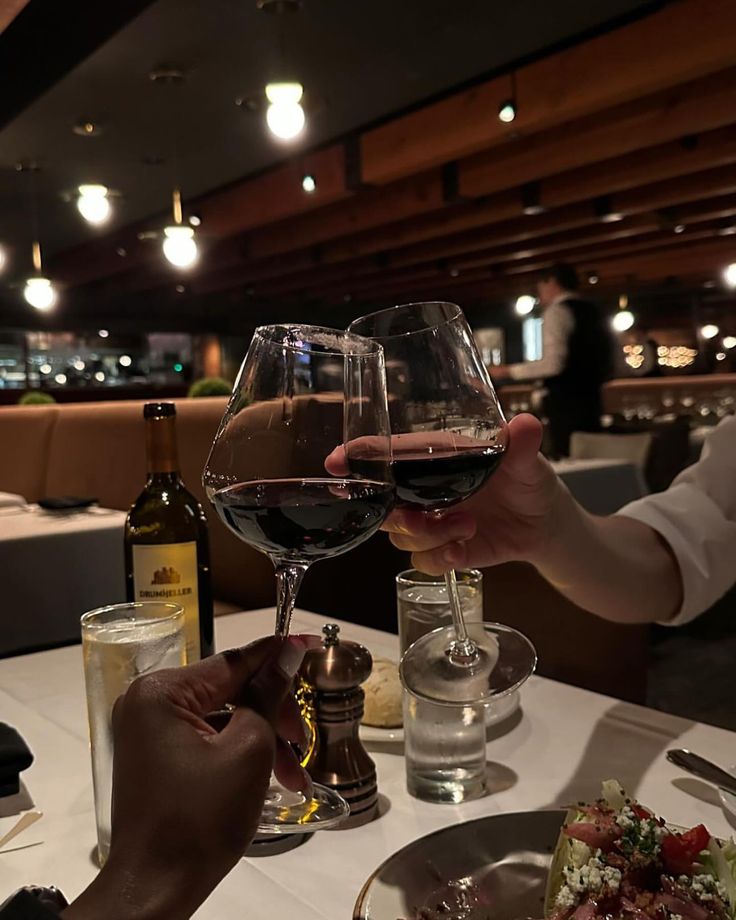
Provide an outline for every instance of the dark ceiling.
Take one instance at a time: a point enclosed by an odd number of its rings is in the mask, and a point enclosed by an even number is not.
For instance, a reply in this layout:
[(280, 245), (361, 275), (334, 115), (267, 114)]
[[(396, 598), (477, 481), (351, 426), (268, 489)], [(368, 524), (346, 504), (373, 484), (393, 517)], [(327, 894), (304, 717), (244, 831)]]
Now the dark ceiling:
[[(185, 196), (196, 196), (322, 144), (499, 69), (653, 6), (642, 0), (518, 0), (514, 3), (476, 0), (305, 0), (301, 13), (283, 19), (285, 66), (302, 81), (314, 104), (305, 136), (293, 145), (278, 144), (268, 134), (261, 118), (235, 106), (236, 96), (260, 92), (267, 81), (278, 75), (278, 18), (256, 10), (256, 0), (157, 0), (146, 7), (145, 1), (95, 5), (126, 10), (133, 18), (109, 38), (110, 31), (120, 25), (107, 11), (97, 28), (102, 44), (92, 51), (96, 11), (89, 22), (69, 20), (63, 30), (61, 9), (72, 10), (76, 4), (55, 3), (53, 16), (47, 0), (32, 0), (17, 21), (0, 36), (0, 68), (5, 99), (0, 108), (0, 118), (25, 106), (0, 129), (0, 239), (12, 253), (7, 280), (23, 276), (29, 269), (31, 230), (26, 176), (14, 172), (15, 162), (32, 159), (42, 166), (37, 178), (42, 240), (47, 252), (57, 252), (112, 229), (165, 211), (177, 170)], [(122, 193), (113, 218), (103, 231), (88, 227), (61, 194), (86, 181), (101, 181)], [(182, 66), (191, 73), (183, 87), (152, 85), (148, 71), (164, 62)], [(71, 128), (83, 118), (100, 123), (102, 134), (82, 139)], [(57, 44), (66, 43), (67, 60), (61, 60)], [(52, 82), (34, 101), (27, 97)], [(39, 46), (38, 24), (47, 23)], [(74, 50), (85, 59), (68, 60)]]

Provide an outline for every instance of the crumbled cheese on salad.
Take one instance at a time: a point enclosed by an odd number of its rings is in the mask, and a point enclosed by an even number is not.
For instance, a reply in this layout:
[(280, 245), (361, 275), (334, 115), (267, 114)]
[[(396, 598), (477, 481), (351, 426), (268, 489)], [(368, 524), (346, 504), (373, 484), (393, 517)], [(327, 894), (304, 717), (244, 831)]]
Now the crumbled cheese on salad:
[(680, 876), (679, 883), (690, 888), (700, 901), (704, 902), (713, 901), (716, 896), (725, 902), (727, 899), (727, 893), (724, 885), (713, 876), (705, 874), (697, 874), (691, 878), (685, 875)]
[(561, 908), (573, 907), (585, 895), (598, 894), (605, 888), (612, 893), (618, 891), (621, 881), (621, 872), (614, 867), (608, 866), (600, 859), (600, 850), (581, 867), (567, 866), (563, 870), (566, 882), (561, 888), (556, 897), (556, 905)]
[(620, 814), (616, 817), (616, 822), (618, 826), (625, 830), (632, 828), (636, 824), (637, 819), (633, 810), (627, 805), (622, 808)]

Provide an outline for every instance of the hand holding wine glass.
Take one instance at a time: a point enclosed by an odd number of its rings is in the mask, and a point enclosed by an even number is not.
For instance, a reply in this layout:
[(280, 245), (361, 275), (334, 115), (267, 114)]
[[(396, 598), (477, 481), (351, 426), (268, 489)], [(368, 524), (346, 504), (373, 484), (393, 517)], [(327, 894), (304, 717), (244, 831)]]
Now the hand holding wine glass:
[(546, 459), (539, 454), (542, 432), (541, 423), (532, 415), (518, 415), (509, 424), (509, 443), (502, 464), (496, 474), (476, 493), (459, 507), (439, 518), (407, 509), (396, 509), (384, 523), (383, 529), (389, 532), (391, 541), (397, 548), (412, 552), (412, 566), (431, 575), (439, 575), (451, 568), (480, 568), (512, 561), (534, 561), (554, 537), (552, 511), (563, 487)]

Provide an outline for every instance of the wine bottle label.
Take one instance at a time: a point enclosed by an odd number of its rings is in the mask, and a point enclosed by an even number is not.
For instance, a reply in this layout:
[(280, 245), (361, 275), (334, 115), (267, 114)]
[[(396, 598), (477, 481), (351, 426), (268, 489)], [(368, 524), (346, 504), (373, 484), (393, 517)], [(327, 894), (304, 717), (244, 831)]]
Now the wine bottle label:
[(192, 541), (183, 543), (144, 545), (135, 543), (132, 547), (132, 558), (135, 601), (157, 601), (177, 603), (184, 609), (187, 664), (200, 659), (199, 609), (197, 554), (197, 543)]

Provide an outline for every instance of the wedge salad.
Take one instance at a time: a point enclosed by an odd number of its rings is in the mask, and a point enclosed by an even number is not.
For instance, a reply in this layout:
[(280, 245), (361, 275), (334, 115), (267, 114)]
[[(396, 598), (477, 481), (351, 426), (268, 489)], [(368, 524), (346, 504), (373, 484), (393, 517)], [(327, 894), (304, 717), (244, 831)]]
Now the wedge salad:
[(684, 830), (671, 827), (644, 805), (627, 796), (617, 780), (603, 782), (602, 796), (594, 804), (577, 806), (568, 812), (552, 861), (545, 903), (545, 917), (549, 920), (736, 920), (736, 844), (732, 841), (723, 843), (713, 837), (703, 825)]

